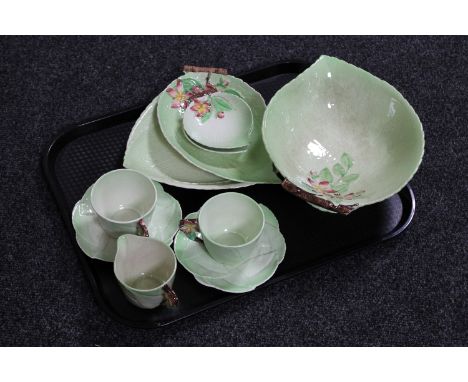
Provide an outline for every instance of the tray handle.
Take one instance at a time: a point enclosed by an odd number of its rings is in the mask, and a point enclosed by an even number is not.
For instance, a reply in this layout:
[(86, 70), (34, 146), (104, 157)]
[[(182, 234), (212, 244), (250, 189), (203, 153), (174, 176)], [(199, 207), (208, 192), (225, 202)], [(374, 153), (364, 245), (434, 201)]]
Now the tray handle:
[(296, 186), (292, 182), (285, 178), (281, 184), (283, 189), (307, 202), (315, 205), (330, 211), (338, 213), (342, 215), (347, 215), (353, 211), (358, 208), (358, 204), (350, 205), (336, 205), (331, 202), (327, 200), (323, 199), (316, 195), (308, 192)]

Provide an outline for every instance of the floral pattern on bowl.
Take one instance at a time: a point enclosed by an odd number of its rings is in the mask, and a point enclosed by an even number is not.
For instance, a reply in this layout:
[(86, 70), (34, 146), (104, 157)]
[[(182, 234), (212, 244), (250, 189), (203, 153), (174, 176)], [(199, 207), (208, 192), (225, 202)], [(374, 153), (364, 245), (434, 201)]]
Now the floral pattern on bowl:
[(332, 170), (327, 167), (325, 167), (318, 172), (310, 171), (307, 181), (303, 183), (307, 190), (326, 199), (338, 204), (344, 201), (353, 201), (360, 197), (365, 191), (365, 190), (354, 192), (348, 192), (351, 183), (352, 183), (359, 178), (359, 174), (355, 173), (350, 173), (350, 170), (353, 165), (353, 161), (348, 153), (343, 153), (340, 159), (340, 162), (333, 165)]

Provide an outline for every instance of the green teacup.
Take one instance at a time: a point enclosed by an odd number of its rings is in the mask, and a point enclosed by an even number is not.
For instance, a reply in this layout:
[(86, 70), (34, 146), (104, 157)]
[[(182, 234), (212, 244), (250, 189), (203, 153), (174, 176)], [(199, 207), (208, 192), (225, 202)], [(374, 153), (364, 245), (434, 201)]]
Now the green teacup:
[(227, 192), (215, 196), (209, 199), (200, 209), (198, 220), (199, 233), (198, 237), (202, 240), (211, 257), (218, 262), (230, 266), (238, 264), (244, 261), (250, 257), (264, 228), (265, 220), (263, 211), (259, 205), (252, 199), (244, 194), (232, 192)]
[(144, 236), (148, 236), (147, 226), (153, 214), (157, 200), (157, 191), (152, 181), (144, 175), (134, 170), (124, 169), (118, 169), (107, 173), (101, 176), (95, 183), (92, 188), (90, 198), (92, 207), (98, 217), (99, 223), (106, 232), (113, 237), (116, 238), (123, 234), (140, 234)]

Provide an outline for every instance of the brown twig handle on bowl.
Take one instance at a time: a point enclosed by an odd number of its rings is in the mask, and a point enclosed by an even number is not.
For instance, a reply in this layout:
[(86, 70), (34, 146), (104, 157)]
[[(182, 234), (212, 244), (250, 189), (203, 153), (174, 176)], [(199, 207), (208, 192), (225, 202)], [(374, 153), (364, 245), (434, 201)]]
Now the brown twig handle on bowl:
[(228, 70), (224, 68), (208, 67), (201, 67), (188, 65), (184, 65), (182, 70), (186, 73), (189, 72), (199, 72), (214, 73), (226, 75), (228, 74)]
[(307, 202), (315, 205), (330, 211), (338, 213), (342, 215), (347, 215), (357, 208), (358, 206), (357, 204), (351, 205), (336, 205), (329, 201), (321, 198), (298, 187), (291, 182), (287, 179), (284, 179), (282, 183), (283, 189), (300, 198)]

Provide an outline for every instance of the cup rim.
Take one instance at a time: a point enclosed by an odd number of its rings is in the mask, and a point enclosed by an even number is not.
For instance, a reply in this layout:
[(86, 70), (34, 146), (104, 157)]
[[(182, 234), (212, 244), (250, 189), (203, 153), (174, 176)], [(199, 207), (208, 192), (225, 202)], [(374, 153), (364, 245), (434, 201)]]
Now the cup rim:
[[(147, 176), (140, 172), (132, 169), (120, 168), (122, 169), (117, 169), (107, 172), (99, 177), (94, 183), (91, 188), (90, 201), (92, 207), (96, 214), (103, 219), (112, 223), (119, 224), (126, 224), (135, 223), (149, 215), (154, 209), (156, 205), (158, 198), (158, 194), (157, 189), (154, 184), (152, 180)], [(116, 220), (103, 215), (95, 208), (95, 204), (93, 203), (93, 199), (95, 187), (94, 186), (101, 180), (105, 177), (117, 172), (132, 172), (140, 175), (148, 180), (153, 188), (154, 192), (154, 200), (150, 208), (144, 213), (139, 215), (137, 218), (129, 220)]]
[[(226, 193), (221, 193), (214, 196), (207, 200), (202, 206), (199, 210), (198, 217), (198, 221), (199, 227), (203, 237), (208, 239), (212, 242), (218, 246), (225, 248), (241, 248), (249, 245), (256, 241), (260, 236), (264, 230), (265, 224), (265, 216), (263, 211), (259, 204), (252, 198), (242, 193), (234, 192), (224, 192)], [(202, 232), (202, 212), (204, 207), (210, 200), (218, 198), (229, 194), (233, 194), (241, 197), (248, 200), (253, 201), (257, 208), (260, 212), (262, 216), (262, 224), (260, 229), (256, 236), (249, 241), (245, 243), (238, 245), (227, 245), (219, 243), (211, 238), (207, 234)]]
[(169, 253), (171, 253), (174, 265), (170, 276), (163, 281), (157, 286), (153, 288), (149, 289), (140, 289), (132, 287), (118, 277), (116, 270), (117, 259), (118, 251), (114, 260), (113, 267), (114, 274), (118, 281), (120, 283), (127, 289), (134, 292), (140, 293), (144, 293), (151, 292), (161, 289), (174, 277), (177, 270), (177, 259), (175, 253), (170, 246), (162, 241), (152, 238), (140, 236), (129, 234), (120, 235), (117, 241), (124, 240), (127, 236), (133, 236), (138, 239), (155, 241), (161, 244), (169, 250)]

